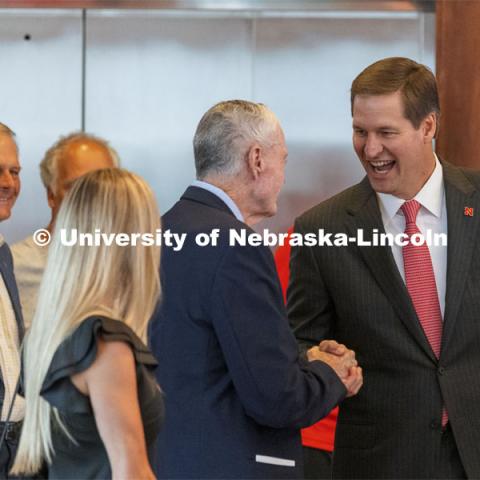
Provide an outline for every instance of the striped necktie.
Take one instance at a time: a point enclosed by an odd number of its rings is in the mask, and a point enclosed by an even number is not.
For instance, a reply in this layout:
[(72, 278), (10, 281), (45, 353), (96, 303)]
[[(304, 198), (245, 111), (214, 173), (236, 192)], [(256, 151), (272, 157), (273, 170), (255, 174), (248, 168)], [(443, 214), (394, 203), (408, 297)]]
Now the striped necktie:
[[(421, 245), (414, 245), (409, 241), (407, 245), (403, 246), (403, 256), (406, 285), (419, 320), (428, 341), (437, 359), (440, 355), (443, 325), (440, 306), (432, 262), (428, 247), (425, 242)], [(415, 200), (411, 200), (404, 203), (401, 208), (404, 214), (406, 223), (405, 232), (410, 240), (412, 235), (421, 233), (416, 223), (416, 218), (421, 205)], [(444, 407), (442, 413), (442, 425), (445, 426), (448, 421), (448, 416)]]

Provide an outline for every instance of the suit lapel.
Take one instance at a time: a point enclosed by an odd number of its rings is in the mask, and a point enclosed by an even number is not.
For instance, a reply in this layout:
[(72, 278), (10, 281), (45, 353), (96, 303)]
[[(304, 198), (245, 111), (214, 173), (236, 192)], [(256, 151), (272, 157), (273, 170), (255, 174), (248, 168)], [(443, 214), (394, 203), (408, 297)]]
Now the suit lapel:
[[(405, 285), (398, 270), (390, 246), (357, 246), (360, 254), (380, 288), (389, 301), (400, 319), (418, 344), (432, 360), (436, 362), (436, 358), (422, 329)], [(376, 196), (368, 181), (366, 176), (363, 181), (358, 185), (357, 196), (351, 203), (351, 208), (347, 209), (350, 216), (347, 225), (349, 236), (357, 236), (357, 230), (363, 230), (365, 240), (371, 240), (374, 229), (380, 233), (385, 232)]]
[(1, 253), (0, 256), (0, 271), (8, 293), (10, 298), (12, 307), (14, 311), (18, 329), (19, 341), (22, 342), (24, 334), (23, 318), (21, 311), (17, 287), (13, 273), (7, 262), (6, 254), (7, 245), (3, 244), (0, 248)]
[[(447, 274), (447, 282), (442, 350), (446, 348), (451, 338), (461, 304), (467, 276), (470, 269), (474, 247), (477, 242), (476, 235), (478, 229), (480, 209), (480, 199), (472, 184), (460, 170), (443, 162), (446, 202), (448, 221)], [(465, 207), (473, 207), (475, 215), (471, 216), (465, 215)]]

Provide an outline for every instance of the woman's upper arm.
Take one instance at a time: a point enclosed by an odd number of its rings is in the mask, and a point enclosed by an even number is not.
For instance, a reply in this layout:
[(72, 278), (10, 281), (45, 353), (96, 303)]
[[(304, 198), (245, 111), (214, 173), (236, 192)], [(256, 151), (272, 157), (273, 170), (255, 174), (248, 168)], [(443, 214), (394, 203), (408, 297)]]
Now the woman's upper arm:
[(127, 343), (121, 341), (105, 342), (102, 338), (97, 338), (97, 357), (88, 369), (72, 377), (72, 381), (82, 392), (89, 396), (93, 409), (98, 430), (107, 451), (112, 469), (113, 478), (154, 478), (148, 461), (143, 426), (138, 399), (135, 360), (132, 350)]

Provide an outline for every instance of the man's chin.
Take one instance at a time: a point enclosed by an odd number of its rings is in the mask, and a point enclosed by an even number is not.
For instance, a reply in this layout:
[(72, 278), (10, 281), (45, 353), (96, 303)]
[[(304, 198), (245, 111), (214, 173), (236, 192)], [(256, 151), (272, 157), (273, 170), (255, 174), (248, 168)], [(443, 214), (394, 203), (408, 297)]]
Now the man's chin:
[(373, 190), (377, 193), (392, 194), (393, 190), (393, 188), (391, 184), (391, 182), (387, 181), (387, 179), (382, 180), (384, 179), (372, 178), (370, 175), (368, 176), (369, 182)]
[(3, 211), (0, 208), (0, 222), (6, 220), (11, 217), (11, 213), (9, 210), (8, 213)]

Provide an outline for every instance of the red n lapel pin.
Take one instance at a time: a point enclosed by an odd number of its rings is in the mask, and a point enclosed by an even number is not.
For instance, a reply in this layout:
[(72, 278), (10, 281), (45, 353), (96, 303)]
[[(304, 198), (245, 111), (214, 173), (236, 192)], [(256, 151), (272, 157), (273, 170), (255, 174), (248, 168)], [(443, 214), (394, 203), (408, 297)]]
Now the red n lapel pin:
[(474, 208), (472, 207), (466, 207), (465, 205), (464, 210), (464, 215), (467, 216), (473, 217), (474, 215)]

